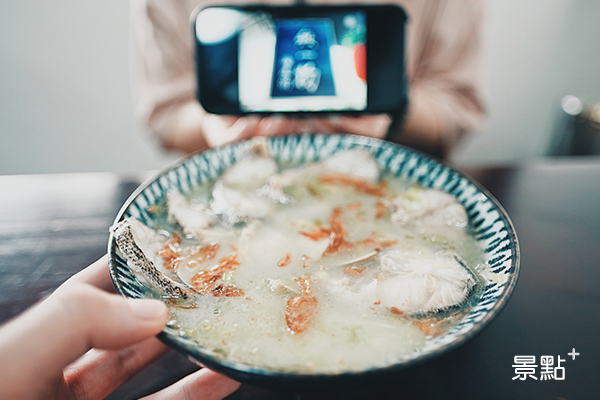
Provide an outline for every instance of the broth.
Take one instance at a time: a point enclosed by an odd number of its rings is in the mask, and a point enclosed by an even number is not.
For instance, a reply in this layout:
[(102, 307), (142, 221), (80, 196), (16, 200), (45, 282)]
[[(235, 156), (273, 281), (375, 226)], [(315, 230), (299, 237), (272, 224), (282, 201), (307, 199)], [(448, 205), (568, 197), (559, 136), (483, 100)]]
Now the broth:
[(161, 274), (188, 293), (187, 299), (169, 297), (170, 327), (212, 353), (229, 360), (276, 371), (306, 373), (335, 373), (387, 366), (415, 356), (428, 340), (442, 334), (459, 321), (478, 300), (485, 284), (482, 274), (486, 269), (483, 250), (471, 234), (464, 208), (449, 194), (421, 187), (383, 172), (367, 151), (348, 150), (323, 161), (301, 166), (279, 165), (265, 155), (251, 154), (232, 166), (218, 181), (201, 185), (183, 196), (176, 192), (169, 193), (165, 202), (152, 207), (156, 222), (151, 229), (129, 219), (136, 243)]

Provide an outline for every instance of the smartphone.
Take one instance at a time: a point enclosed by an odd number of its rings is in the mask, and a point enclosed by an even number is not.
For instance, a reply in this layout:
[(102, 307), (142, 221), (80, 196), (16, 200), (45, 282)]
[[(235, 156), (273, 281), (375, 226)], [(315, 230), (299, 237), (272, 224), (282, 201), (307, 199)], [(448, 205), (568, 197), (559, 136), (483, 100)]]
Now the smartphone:
[(298, 114), (309, 113), (400, 113), (407, 105), (407, 84), (405, 68), (405, 28), (407, 17), (403, 9), (393, 5), (379, 5), (319, 6), (315, 5), (277, 6), (256, 5), (232, 6), (206, 6), (195, 11), (192, 20), (198, 90), (197, 97), (203, 108), (210, 113), (236, 115), (282, 113)]

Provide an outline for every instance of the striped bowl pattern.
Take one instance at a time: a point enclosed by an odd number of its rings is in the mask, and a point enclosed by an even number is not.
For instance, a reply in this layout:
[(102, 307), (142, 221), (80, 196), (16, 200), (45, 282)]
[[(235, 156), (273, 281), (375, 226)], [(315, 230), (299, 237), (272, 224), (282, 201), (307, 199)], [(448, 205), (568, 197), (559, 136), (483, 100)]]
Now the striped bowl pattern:
[[(451, 194), (465, 207), (475, 236), (485, 249), (487, 262), (492, 272), (507, 276), (506, 283), (488, 283), (479, 302), (455, 327), (431, 341), (417, 352), (389, 367), (357, 373), (345, 373), (333, 375), (303, 375), (277, 372), (226, 360), (167, 327), (159, 336), (163, 341), (187, 354), (200, 363), (239, 380), (261, 385), (290, 387), (309, 384), (323, 380), (330, 383), (334, 380), (345, 382), (363, 376), (395, 371), (425, 361), (465, 342), (472, 337), (494, 318), (507, 301), (514, 288), (518, 277), (520, 257), (518, 240), (513, 226), (507, 214), (496, 200), (476, 182), (442, 163), (403, 146), (371, 138), (348, 135), (316, 135), (281, 136), (269, 138), (267, 142), (272, 155), (277, 161), (299, 163), (317, 161), (343, 149), (362, 148), (369, 150), (382, 168), (395, 175), (406, 178), (425, 187), (438, 189)], [(115, 219), (115, 223), (131, 215), (152, 227), (153, 215), (147, 211), (151, 205), (161, 202), (169, 189), (175, 189), (185, 192), (200, 184), (214, 180), (247, 152), (248, 141), (230, 145), (205, 151), (182, 160), (139, 187), (126, 202)], [(108, 245), (110, 271), (112, 279), (118, 293), (131, 298), (151, 297), (151, 291), (140, 282), (128, 267), (111, 234)]]

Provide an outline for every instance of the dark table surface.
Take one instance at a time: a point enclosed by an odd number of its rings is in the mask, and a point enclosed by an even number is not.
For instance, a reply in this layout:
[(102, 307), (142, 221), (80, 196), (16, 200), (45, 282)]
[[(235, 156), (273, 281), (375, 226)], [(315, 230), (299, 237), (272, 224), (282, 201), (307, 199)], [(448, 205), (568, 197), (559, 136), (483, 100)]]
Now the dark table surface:
[[(521, 272), (514, 295), (497, 319), (468, 343), (434, 360), (398, 374), (391, 383), (348, 394), (323, 394), (316, 398), (447, 399), (600, 399), (600, 204), (600, 157), (540, 161), (513, 166), (463, 169), (498, 198), (514, 222), (522, 249)], [(103, 255), (106, 251), (108, 229), (122, 204), (141, 181), (140, 177), (126, 177), (104, 173), (82, 174), (0, 176), (0, 323), (18, 314), (53, 290), (71, 275)], [(197, 368), (181, 355), (172, 350), (114, 393), (111, 399), (131, 399), (150, 393), (175, 381)], [(563, 359), (564, 380), (515, 380), (514, 357), (521, 355), (535, 356), (538, 367), (540, 357), (548, 355)], [(243, 385), (230, 399), (296, 399), (295, 395)], [(574, 359), (570, 354), (574, 348), (579, 355)], [(539, 366), (535, 372), (539, 379), (541, 371)]]

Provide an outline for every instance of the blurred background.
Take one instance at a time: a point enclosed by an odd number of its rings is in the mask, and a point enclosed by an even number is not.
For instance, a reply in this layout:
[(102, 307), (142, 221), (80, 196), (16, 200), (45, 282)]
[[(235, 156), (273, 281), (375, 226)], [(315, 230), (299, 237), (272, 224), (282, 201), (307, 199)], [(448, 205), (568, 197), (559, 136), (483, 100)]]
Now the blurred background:
[[(0, 174), (112, 171), (122, 173), (161, 168), (179, 156), (163, 152), (153, 137), (134, 121), (130, 97), (128, 56), (129, 6), (127, 1), (84, 2), (72, 0), (40, 1), (1, 0), (0, 6)], [(561, 98), (566, 95), (574, 95), (591, 103), (600, 101), (600, 51), (597, 42), (600, 37), (600, 0), (481, 0), (486, 2), (485, 46), (486, 76), (489, 117), (484, 127), (465, 141), (451, 159), (457, 165), (483, 165), (521, 162), (546, 155), (559, 119)]]

